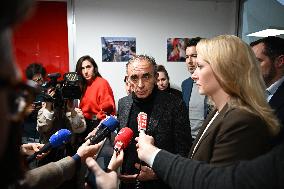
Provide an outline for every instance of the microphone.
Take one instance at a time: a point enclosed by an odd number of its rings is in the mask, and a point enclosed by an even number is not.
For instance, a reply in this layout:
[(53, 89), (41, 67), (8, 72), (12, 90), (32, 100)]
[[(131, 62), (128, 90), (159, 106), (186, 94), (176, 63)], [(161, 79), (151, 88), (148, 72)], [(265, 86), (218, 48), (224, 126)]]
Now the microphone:
[(130, 128), (126, 127), (125, 127), (121, 129), (115, 138), (114, 143), (115, 143), (114, 150), (118, 153), (122, 150), (126, 148), (129, 144), (133, 136), (133, 132)]
[(100, 126), (100, 128), (95, 135), (90, 137), (90, 143), (92, 144), (96, 144), (103, 140), (105, 138), (112, 132), (116, 129), (119, 124), (118, 120), (113, 116), (110, 116), (103, 120)]
[(144, 132), (143, 133), (145, 134), (146, 133), (147, 125), (147, 114), (143, 112), (140, 112), (137, 117), (138, 127), (139, 134), (140, 133)]
[(46, 152), (53, 148), (55, 148), (61, 146), (63, 144), (65, 144), (70, 141), (71, 137), (71, 132), (67, 129), (60, 129), (49, 138), (49, 142), (44, 145), (40, 150), (34, 153), (34, 154), (27, 157), (27, 162), (29, 163), (33, 161), (36, 157), (38, 155)]

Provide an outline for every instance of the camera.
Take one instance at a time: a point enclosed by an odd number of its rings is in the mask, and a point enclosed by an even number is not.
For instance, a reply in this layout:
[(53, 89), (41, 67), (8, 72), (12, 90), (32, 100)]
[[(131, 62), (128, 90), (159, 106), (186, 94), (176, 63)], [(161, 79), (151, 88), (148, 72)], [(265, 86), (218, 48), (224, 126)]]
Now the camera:
[[(63, 75), (63, 80), (59, 80), (62, 74), (58, 73), (51, 73), (46, 76), (50, 79), (41, 86), (42, 90), (41, 96), (42, 96), (43, 101), (48, 102), (52, 102), (57, 107), (62, 107), (64, 104), (65, 100), (81, 99), (81, 94), (82, 94), (80, 85), (81, 77), (75, 72), (68, 72)], [(55, 95), (51, 96), (47, 93), (48, 89), (51, 89), (55, 91)]]

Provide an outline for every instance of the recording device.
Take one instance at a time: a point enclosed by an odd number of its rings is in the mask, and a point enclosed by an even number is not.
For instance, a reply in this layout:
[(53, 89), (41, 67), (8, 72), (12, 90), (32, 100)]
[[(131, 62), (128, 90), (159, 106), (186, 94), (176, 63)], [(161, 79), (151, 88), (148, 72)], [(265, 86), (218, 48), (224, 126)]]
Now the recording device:
[(143, 112), (140, 112), (137, 117), (138, 126), (138, 130), (140, 134), (142, 132), (146, 133), (147, 125), (147, 114)]
[(68, 143), (71, 139), (71, 132), (67, 129), (60, 129), (49, 138), (49, 142), (43, 146), (40, 150), (34, 153), (34, 154), (27, 157), (27, 162), (29, 163), (35, 160), (36, 156), (38, 155), (46, 152), (53, 148), (56, 148), (64, 144)]
[[(145, 135), (147, 128), (147, 114), (143, 112), (140, 112), (137, 117), (138, 127), (139, 134), (144, 133)], [(139, 189), (142, 188), (141, 183), (138, 179), (136, 179), (135, 188), (135, 189)], [(140, 160), (140, 167), (138, 175), (140, 174), (141, 169), (141, 165), (145, 163)]]
[(118, 120), (113, 116), (110, 116), (103, 120), (100, 126), (100, 128), (95, 135), (90, 137), (89, 139), (90, 139), (91, 144), (96, 144), (103, 140), (105, 138), (110, 135), (111, 132), (115, 131), (115, 130), (119, 124)]
[(114, 145), (114, 150), (118, 153), (122, 150), (126, 148), (129, 144), (133, 136), (133, 132), (130, 128), (126, 127), (125, 127), (121, 129), (115, 138), (114, 142), (115, 146)]
[[(43, 99), (43, 101), (49, 102), (53, 102), (56, 106), (61, 106), (64, 104), (64, 100), (70, 99), (71, 100), (76, 99), (80, 99), (82, 94), (81, 92), (80, 83), (81, 77), (75, 72), (68, 72), (63, 75), (63, 80), (57, 80), (61, 77), (61, 73), (53, 73), (46, 75), (49, 79), (49, 81), (44, 83), (41, 87), (42, 91), (41, 95)], [(49, 89), (55, 90), (55, 94), (52, 98), (51, 96), (47, 94), (48, 89)]]
[[(95, 135), (90, 137), (89, 139), (90, 139), (91, 144), (96, 144), (98, 143), (107, 137), (110, 136), (111, 132), (112, 132), (116, 129), (119, 124), (118, 120), (113, 116), (109, 116), (101, 122), (101, 123), (98, 130)], [(88, 171), (88, 172), (86, 175), (86, 181), (90, 187), (91, 186), (92, 188), (96, 188), (96, 180), (94, 174), (93, 175), (92, 171)], [(104, 165), (99, 165), (103, 168), (104, 168)], [(99, 152), (97, 156), (99, 156)]]

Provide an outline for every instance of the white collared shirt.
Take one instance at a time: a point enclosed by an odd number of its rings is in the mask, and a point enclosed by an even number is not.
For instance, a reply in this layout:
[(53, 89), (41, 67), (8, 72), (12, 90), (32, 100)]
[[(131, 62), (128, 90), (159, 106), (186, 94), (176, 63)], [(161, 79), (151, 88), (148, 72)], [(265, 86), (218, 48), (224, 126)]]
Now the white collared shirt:
[(271, 86), (266, 89), (266, 91), (270, 92), (269, 93), (267, 97), (267, 102), (269, 102), (272, 97), (275, 93), (279, 87), (284, 81), (284, 76), (282, 77), (277, 81), (271, 85)]

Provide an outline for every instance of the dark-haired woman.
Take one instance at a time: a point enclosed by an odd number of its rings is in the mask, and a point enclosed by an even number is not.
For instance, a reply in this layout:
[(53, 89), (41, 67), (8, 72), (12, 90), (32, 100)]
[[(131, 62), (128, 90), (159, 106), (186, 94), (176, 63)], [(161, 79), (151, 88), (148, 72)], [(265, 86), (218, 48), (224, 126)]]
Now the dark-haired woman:
[(88, 55), (84, 55), (77, 61), (76, 68), (76, 72), (82, 76), (82, 95), (79, 107), (82, 111), (87, 123), (87, 127), (86, 134), (93, 130), (93, 128), (97, 126), (101, 120), (105, 118), (107, 114), (108, 115), (115, 115), (115, 103), (114, 99), (113, 92), (107, 80), (103, 79), (98, 70), (98, 67), (96, 63), (93, 58)]

